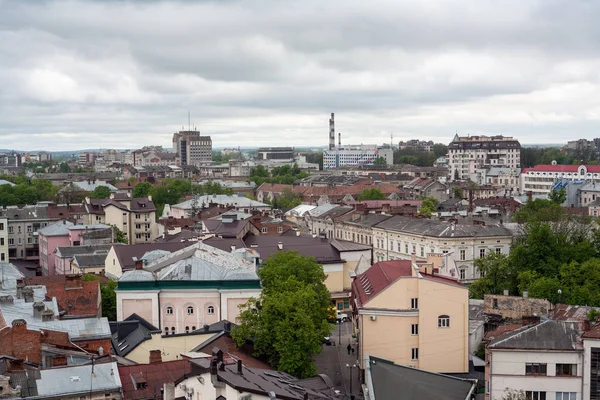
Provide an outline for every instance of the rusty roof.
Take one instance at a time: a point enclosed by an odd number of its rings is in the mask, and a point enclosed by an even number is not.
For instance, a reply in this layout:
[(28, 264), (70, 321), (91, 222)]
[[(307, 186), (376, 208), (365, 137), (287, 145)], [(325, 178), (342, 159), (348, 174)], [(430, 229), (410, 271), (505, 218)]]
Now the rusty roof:
[[(173, 382), (190, 373), (191, 370), (189, 360), (176, 360), (173, 361), (125, 366), (119, 365), (118, 368), (122, 384), (123, 394), (124, 400), (137, 400), (162, 398), (161, 390), (164, 384)], [(143, 387), (138, 390), (138, 384)]]
[(91, 281), (83, 281), (79, 275), (59, 275), (55, 276), (38, 276), (25, 278), (25, 285), (44, 285), (46, 288), (46, 299), (50, 300), (54, 297), (56, 298), (60, 311), (64, 311), (69, 316), (85, 316), (98, 315), (100, 304), (100, 295), (99, 282), (95, 280)]

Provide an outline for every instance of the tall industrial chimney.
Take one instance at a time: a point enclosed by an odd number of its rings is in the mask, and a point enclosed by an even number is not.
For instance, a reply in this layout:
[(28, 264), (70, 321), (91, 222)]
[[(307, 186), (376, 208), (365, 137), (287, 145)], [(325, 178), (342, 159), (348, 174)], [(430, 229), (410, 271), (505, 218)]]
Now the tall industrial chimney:
[(329, 150), (334, 150), (335, 148), (335, 132), (334, 117), (334, 113), (331, 113), (331, 117), (329, 121)]
[(341, 133), (342, 132), (338, 133), (338, 147), (342, 148), (341, 147)]

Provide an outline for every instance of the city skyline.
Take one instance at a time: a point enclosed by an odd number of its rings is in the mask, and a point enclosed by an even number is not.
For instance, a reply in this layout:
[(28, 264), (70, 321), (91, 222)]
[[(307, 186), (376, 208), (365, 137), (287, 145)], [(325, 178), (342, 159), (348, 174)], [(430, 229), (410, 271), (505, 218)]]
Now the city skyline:
[(336, 129), (345, 144), (380, 144), (416, 138), (449, 144), (455, 133), (514, 136), (524, 143), (563, 144), (572, 139), (597, 137), (600, 85), (597, 73), (600, 4), (589, 2), (478, 2), (465, 7), (464, 2), (385, 2), (374, 3), (320, 2), (145, 2), (51, 1), (19, 2), (0, 0), (0, 121), (0, 147), (28, 150), (66, 151), (93, 148), (133, 149), (148, 145), (171, 147), (171, 135), (190, 123), (214, 141), (215, 147), (248, 146), (327, 146), (328, 119), (331, 112), (336, 113)]

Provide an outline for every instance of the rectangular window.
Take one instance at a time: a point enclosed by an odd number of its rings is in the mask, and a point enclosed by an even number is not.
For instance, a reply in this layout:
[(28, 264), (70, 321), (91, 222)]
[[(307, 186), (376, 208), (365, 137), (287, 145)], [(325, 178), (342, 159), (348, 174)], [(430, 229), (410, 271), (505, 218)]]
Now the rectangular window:
[(418, 309), (418, 298), (411, 298), (411, 309)]
[(10, 245), (14, 245), (14, 238), (9, 238), (8, 240), (8, 244)]
[(406, 242), (405, 247), (405, 253), (408, 254), (409, 252), (409, 246)]
[(136, 229), (141, 229), (141, 224), (137, 224), (135, 225)]
[(0, 223), (0, 230), (4, 230), (4, 223)]
[(4, 238), (0, 238), (0, 246), (4, 246), (5, 244)]
[(546, 400), (546, 392), (534, 391), (526, 391), (525, 394), (525, 400)]
[(268, 233), (268, 229), (265, 227), (264, 226), (261, 230), (262, 233), (264, 234)]
[(556, 364), (556, 376), (577, 376), (577, 365), (575, 364)]
[(485, 248), (481, 248), (479, 251), (479, 256), (480, 258), (484, 258), (485, 256)]
[(420, 257), (424, 257), (424, 246), (420, 246)]
[(5, 253), (0, 253), (0, 261), (5, 261)]
[(418, 324), (412, 324), (411, 327), (411, 335), (418, 335)]
[(22, 239), (20, 238), (18, 238), (18, 244), (22, 244)]
[(496, 254), (501, 254), (502, 252), (502, 248), (497, 247), (495, 250)]
[(412, 348), (411, 351), (411, 360), (415, 361), (418, 360), (418, 356), (419, 350), (418, 348)]
[(460, 268), (462, 269), (459, 269), (460, 279), (463, 280), (466, 278), (466, 270), (464, 268)]
[(461, 261), (465, 261), (466, 259), (466, 250), (460, 250), (459, 252), (459, 256)]
[(344, 305), (344, 309), (348, 309), (349, 307), (349, 300), (344, 300), (343, 305)]
[(8, 228), (8, 233), (13, 233), (13, 228), (14, 227), (10, 226)]
[(30, 225), (28, 225), (27, 228), (27, 232), (29, 233), (33, 232), (33, 227)]
[(547, 375), (547, 364), (533, 363), (526, 363), (526, 375)]
[(574, 392), (556, 392), (556, 400), (577, 400), (576, 397), (576, 393)]

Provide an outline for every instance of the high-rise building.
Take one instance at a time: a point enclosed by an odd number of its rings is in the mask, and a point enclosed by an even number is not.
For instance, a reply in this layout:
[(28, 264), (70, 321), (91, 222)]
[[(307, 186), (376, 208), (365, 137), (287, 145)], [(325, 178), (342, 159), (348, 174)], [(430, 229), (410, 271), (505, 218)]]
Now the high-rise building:
[(448, 147), (451, 179), (465, 180), (470, 179), (477, 182), (476, 174), (478, 169), (495, 167), (520, 168), (520, 152), (521, 146), (518, 140), (500, 135), (494, 136), (472, 136), (460, 137), (456, 135)]
[(212, 141), (210, 136), (201, 136), (199, 131), (180, 131), (173, 134), (173, 151), (179, 156), (180, 164), (183, 165), (196, 165), (194, 166), (210, 165), (212, 161)]

